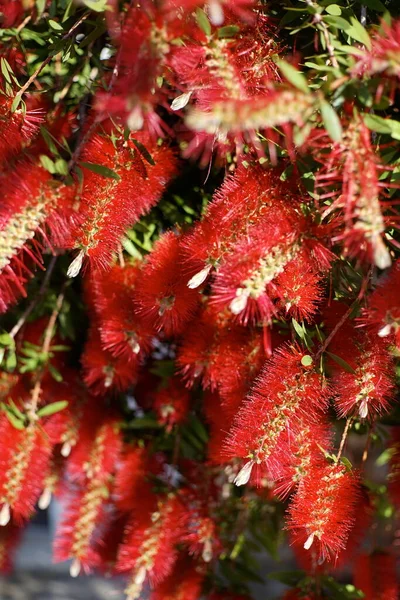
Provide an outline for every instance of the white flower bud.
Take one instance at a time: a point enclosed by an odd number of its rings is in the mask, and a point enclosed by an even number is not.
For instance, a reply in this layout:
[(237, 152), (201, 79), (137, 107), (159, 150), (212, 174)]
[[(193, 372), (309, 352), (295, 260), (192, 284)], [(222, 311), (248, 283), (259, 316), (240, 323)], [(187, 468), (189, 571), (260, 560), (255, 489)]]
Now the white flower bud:
[(70, 576), (74, 578), (78, 577), (80, 573), (81, 569), (81, 564), (79, 560), (78, 559), (74, 559), (70, 567)]
[(189, 289), (195, 289), (201, 285), (206, 279), (212, 267), (211, 263), (205, 267), (199, 272), (190, 279), (187, 285)]
[(229, 307), (231, 312), (235, 315), (238, 315), (246, 308), (248, 300), (248, 295), (241, 289), (237, 291), (237, 295), (231, 302)]
[(176, 111), (183, 109), (188, 103), (190, 99), (193, 92), (189, 90), (189, 92), (184, 93), (174, 99), (171, 105), (171, 110)]
[(311, 547), (314, 541), (315, 534), (313, 533), (311, 533), (304, 544), (304, 548), (305, 550), (309, 550)]
[(68, 277), (72, 278), (76, 277), (79, 273), (82, 267), (83, 262), (84, 254), (83, 250), (81, 250), (69, 266), (67, 273)]
[(45, 488), (38, 502), (38, 505), (41, 510), (46, 510), (49, 506), (51, 502), (52, 496), (51, 490), (49, 488)]
[(250, 478), (252, 470), (254, 463), (254, 461), (248, 461), (242, 468), (237, 475), (234, 480), (234, 484), (238, 486), (241, 486), (247, 484)]
[(5, 503), (2, 508), (0, 512), (0, 526), (6, 526), (9, 522), (11, 517), (10, 508), (9, 504)]

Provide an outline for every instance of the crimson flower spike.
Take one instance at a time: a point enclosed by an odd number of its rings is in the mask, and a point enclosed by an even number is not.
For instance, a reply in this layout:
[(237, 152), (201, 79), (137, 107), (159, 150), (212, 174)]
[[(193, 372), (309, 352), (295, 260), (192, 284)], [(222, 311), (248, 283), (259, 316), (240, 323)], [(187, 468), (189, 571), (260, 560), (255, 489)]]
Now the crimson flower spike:
[(187, 419), (190, 406), (190, 395), (188, 391), (181, 382), (179, 378), (175, 377), (170, 379), (167, 385), (158, 390), (154, 395), (154, 402), (153, 406), (158, 422), (165, 426), (167, 432), (171, 432), (175, 425), (182, 424)]
[(354, 585), (364, 593), (364, 600), (397, 600), (399, 596), (399, 587), (397, 573), (396, 555), (378, 551), (371, 554), (363, 554), (356, 560), (354, 571)]
[(117, 420), (103, 410), (103, 422), (99, 416), (93, 420), (93, 403), (91, 403), (81, 423), (79, 440), (69, 460), (68, 471), (72, 482), (79, 486), (71, 495), (64, 519), (61, 523), (56, 533), (55, 546), (55, 560), (60, 561), (69, 559), (73, 560), (70, 570), (71, 576), (77, 577), (82, 568), (87, 571), (99, 561), (93, 547), (98, 525), (101, 521), (111, 491), (112, 477), (118, 461), (121, 448), (121, 439)]
[(158, 331), (163, 331), (167, 336), (178, 335), (183, 332), (187, 324), (194, 315), (199, 301), (199, 295), (197, 291), (189, 288), (183, 270), (183, 262), (181, 244), (182, 238), (170, 230), (161, 236), (154, 246), (152, 252), (148, 255), (139, 278), (137, 288), (138, 316), (144, 319), (147, 323)]
[(336, 409), (340, 417), (352, 415), (358, 416), (362, 419), (368, 419), (373, 420), (381, 414), (388, 411), (390, 407), (390, 402), (395, 392), (394, 377), (394, 362), (385, 339), (373, 337), (365, 333), (357, 333), (350, 327), (346, 332), (340, 333), (333, 341), (331, 348), (332, 352), (344, 359), (351, 368), (352, 372), (346, 371), (335, 364), (333, 376), (333, 385), (335, 392), (335, 401)]
[(281, 449), (281, 444), (291, 431), (293, 436), (302, 429), (305, 418), (310, 422), (319, 422), (322, 412), (326, 410), (329, 397), (329, 388), (323, 378), (305, 358), (306, 353), (296, 345), (283, 346), (276, 350), (271, 359), (266, 365), (244, 405), (239, 411), (226, 441), (225, 455), (229, 458), (241, 458), (247, 461), (236, 478), (235, 483), (240, 486), (248, 482), (254, 465), (266, 462), (279, 450), (278, 456), (290, 451), (290, 447)]
[(292, 531), (298, 542), (304, 544), (304, 549), (308, 550), (315, 547), (319, 563), (336, 559), (340, 551), (344, 549), (355, 518), (355, 509), (359, 495), (359, 485), (357, 475), (350, 471), (341, 463), (328, 464), (312, 469), (302, 480), (289, 506), (287, 528)]
[[(272, 82), (279, 80), (278, 71), (274, 58), (280, 50), (278, 43), (272, 34), (266, 17), (253, 13), (254, 20), (257, 19), (257, 27), (248, 26), (230, 17), (229, 21), (238, 31), (229, 38), (219, 37), (218, 30), (213, 30), (209, 36), (199, 32), (194, 38), (183, 46), (174, 48), (169, 61), (175, 76), (175, 85), (184, 92), (176, 97), (172, 104), (172, 110), (182, 110), (187, 104), (190, 110), (207, 111), (216, 103), (223, 105), (245, 103), (252, 106), (261, 98), (265, 99)], [(184, 154), (188, 156), (201, 155), (201, 164), (205, 165), (215, 150), (219, 159), (225, 159), (227, 154), (241, 154), (246, 143), (250, 142), (261, 152), (261, 148), (254, 131), (231, 133), (219, 136), (207, 131), (194, 131)], [(190, 128), (195, 129), (191, 123)]]
[(145, 325), (141, 320), (136, 317), (135, 289), (140, 271), (140, 265), (136, 263), (125, 263), (124, 267), (116, 263), (108, 272), (94, 271), (86, 283), (86, 289), (87, 295), (91, 296), (90, 303), (97, 315), (97, 322), (100, 332), (102, 348), (114, 356), (128, 362), (138, 362), (150, 349), (153, 330)]
[(205, 2), (201, 0), (164, 0), (163, 5), (163, 10), (167, 12), (170, 11), (178, 11), (183, 10), (191, 13), (197, 7), (203, 7), (207, 13), (211, 22), (215, 26), (221, 25), (226, 21), (226, 16), (225, 12), (232, 13), (239, 18), (249, 22), (254, 21), (255, 17), (254, 11), (252, 10), (255, 6), (255, 0), (209, 0)]
[(379, 279), (377, 287), (368, 298), (367, 305), (363, 310), (359, 320), (361, 325), (366, 326), (373, 332), (382, 338), (387, 338), (390, 343), (393, 338), (397, 347), (400, 348), (400, 301), (398, 292), (400, 284), (400, 259), (393, 266), (390, 271)]
[(333, 144), (326, 137), (326, 146), (319, 153), (315, 153), (316, 158), (321, 162), (322, 166), (316, 177), (316, 189), (321, 200), (332, 199), (330, 206), (322, 211), (323, 219), (334, 213), (340, 225), (334, 241), (342, 242), (346, 253), (351, 256), (374, 264), (383, 270), (391, 265), (391, 257), (384, 238), (386, 228), (390, 222), (390, 218), (383, 215), (390, 201), (386, 204), (385, 182), (380, 180), (381, 172), (387, 169), (386, 165), (381, 164), (377, 150), (372, 146), (371, 133), (360, 116), (356, 116), (348, 125), (344, 132), (342, 140)]
[(376, 32), (372, 39), (372, 45), (371, 49), (364, 48), (357, 56), (355, 64), (351, 71), (352, 75), (357, 77), (378, 75), (382, 78), (387, 78), (396, 80), (400, 78), (400, 21), (393, 20), (391, 25), (382, 20), (380, 33)]
[(163, 580), (160, 584), (156, 585), (150, 596), (150, 600), (198, 600), (201, 596), (202, 589), (205, 577), (204, 569), (191, 558), (182, 554), (178, 559), (174, 569), (168, 577)]
[(171, 573), (178, 556), (176, 545), (180, 542), (185, 531), (185, 525), (187, 518), (187, 511), (180, 498), (175, 495), (171, 495), (163, 499), (158, 500), (150, 511), (142, 510), (137, 513), (127, 529), (125, 539), (120, 549), (117, 567), (122, 572), (130, 572), (129, 581), (126, 591), (127, 600), (137, 600), (141, 595), (144, 584), (147, 578), (152, 586), (159, 584)]
[(72, 231), (72, 241), (70, 246), (79, 252), (67, 271), (70, 277), (76, 277), (81, 269), (84, 259), (87, 258), (94, 269), (108, 269), (126, 229), (131, 226), (159, 200), (168, 182), (176, 172), (176, 162), (173, 152), (168, 148), (151, 141), (148, 135), (142, 133), (125, 140), (124, 136), (115, 131), (109, 131), (109, 125), (106, 134), (96, 133), (87, 143), (82, 154), (83, 162), (83, 189), (79, 206), (79, 217)]
[(42, 267), (42, 251), (63, 244), (68, 234), (68, 211), (73, 192), (73, 187), (67, 187), (52, 179), (51, 175), (43, 168), (27, 161), (17, 164), (11, 176), (3, 177), (2, 188), (3, 195), (0, 216), (0, 312), (4, 312), (10, 304), (16, 301), (20, 295), (25, 296), (25, 285), (32, 275), (32, 271), (35, 266)]

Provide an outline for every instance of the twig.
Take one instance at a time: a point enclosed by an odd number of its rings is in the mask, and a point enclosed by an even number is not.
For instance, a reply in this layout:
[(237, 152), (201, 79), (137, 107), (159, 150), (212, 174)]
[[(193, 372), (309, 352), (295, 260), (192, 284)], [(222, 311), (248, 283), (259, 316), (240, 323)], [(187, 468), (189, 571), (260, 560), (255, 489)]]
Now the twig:
[(20, 24), (16, 29), (17, 34), (21, 32), (21, 31), (30, 21), (32, 19), (32, 15), (28, 15)]
[[(334, 48), (331, 42), (330, 35), (328, 27), (319, 13), (316, 13), (313, 19), (314, 23), (319, 25), (323, 34), (326, 46), (327, 51), (329, 55), (331, 64), (335, 68), (339, 68), (338, 62), (334, 52)], [(318, 8), (317, 7), (316, 3), (312, 0), (306, 0), (306, 4), (314, 9)]]
[[(41, 353), (45, 355), (49, 353), (51, 343), (54, 333), (55, 324), (61, 310), (65, 294), (65, 289), (68, 283), (69, 282), (65, 282), (61, 291), (57, 298), (56, 304), (51, 315), (45, 331), (43, 343), (41, 349)], [(32, 390), (30, 400), (27, 406), (27, 414), (31, 421), (36, 420), (36, 412), (42, 389), (41, 384), (44, 373), (44, 368), (42, 367), (39, 372)]]
[[(45, 60), (38, 67), (28, 80), (17, 93), (16, 97), (22, 96), (30, 86), (36, 79), (41, 72), (50, 62), (54, 56), (54, 54), (49, 54)], [(70, 29), (67, 33), (62, 36), (61, 40), (65, 40), (69, 38), (75, 30), (89, 15), (89, 13), (85, 13)]]
[(10, 337), (15, 338), (15, 337), (22, 327), (31, 313), (43, 296), (48, 284), (57, 260), (57, 256), (53, 256), (46, 271), (46, 273), (38, 293), (25, 310), (17, 322), (14, 326), (9, 333)]
[(347, 438), (350, 427), (353, 420), (353, 417), (349, 417), (346, 422), (346, 423), (342, 436), (337, 456), (337, 460), (339, 461), (341, 457)]
[(361, 463), (362, 467), (363, 467), (367, 460), (372, 436), (374, 427), (374, 424), (371, 424), (368, 434), (365, 446), (362, 457)]

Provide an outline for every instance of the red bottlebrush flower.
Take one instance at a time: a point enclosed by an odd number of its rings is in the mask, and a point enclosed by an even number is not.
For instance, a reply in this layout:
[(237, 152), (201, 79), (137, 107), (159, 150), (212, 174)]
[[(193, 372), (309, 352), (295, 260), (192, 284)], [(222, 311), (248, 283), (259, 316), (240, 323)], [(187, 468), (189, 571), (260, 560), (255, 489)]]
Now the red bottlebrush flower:
[(389, 446), (391, 454), (390, 459), (389, 485), (388, 487), (390, 496), (392, 500), (396, 507), (400, 507), (400, 433), (396, 428), (392, 434), (392, 438)]
[(251, 21), (255, 18), (252, 9), (255, 5), (255, 0), (209, 0), (205, 2), (201, 0), (183, 0), (183, 2), (179, 2), (178, 0), (165, 0), (163, 7), (165, 11), (175, 11), (184, 10), (190, 12), (197, 7), (204, 6), (212, 24), (218, 26), (225, 22), (225, 9), (228, 13), (233, 13), (239, 18), (241, 18), (247, 21)]
[(201, 593), (205, 576), (201, 567), (188, 557), (182, 555), (178, 560), (171, 574), (155, 587), (154, 591), (150, 594), (150, 600), (197, 600), (201, 597)]
[(354, 585), (364, 593), (365, 600), (397, 600), (399, 596), (399, 587), (397, 575), (396, 558), (394, 555), (382, 552), (376, 552), (370, 555), (366, 554), (361, 555), (357, 560), (354, 571)]
[(115, 357), (108, 351), (102, 349), (100, 333), (96, 326), (92, 326), (81, 358), (84, 374), (84, 380), (89, 389), (96, 395), (100, 395), (112, 391), (125, 391), (135, 383), (137, 376), (137, 372), (138, 364), (125, 359), (123, 356)]
[(21, 0), (0, 0), (0, 19), (1, 27), (5, 29), (12, 27), (17, 25), (24, 13), (24, 8), (22, 4)]
[(253, 466), (268, 460), (277, 448), (281, 452), (280, 443), (286, 439), (289, 432), (293, 435), (300, 431), (305, 419), (309, 423), (318, 422), (322, 411), (326, 410), (329, 392), (326, 382), (313, 368), (302, 364), (305, 352), (296, 346), (284, 346), (277, 350), (266, 365), (244, 405), (239, 411), (226, 442), (225, 456), (232, 458), (239, 457), (248, 460), (236, 479), (236, 483), (240, 486), (249, 480)]
[(327, 464), (322, 467), (315, 468), (303, 478), (299, 487), (293, 498), (288, 510), (288, 529), (292, 531), (298, 542), (303, 544), (306, 550), (315, 547), (319, 563), (328, 560), (335, 560), (341, 550), (345, 548), (349, 534), (355, 518), (355, 508), (359, 497), (358, 480), (356, 475), (346, 470), (345, 465), (338, 464)]
[[(319, 422), (309, 424), (306, 420), (295, 434), (288, 432), (287, 438), (280, 447), (276, 456), (274, 455), (268, 463), (269, 474), (276, 483), (274, 490), (275, 494), (279, 497), (286, 497), (301, 483), (302, 478), (313, 472), (314, 469), (322, 466), (326, 460), (324, 452), (330, 452), (332, 441), (332, 433), (327, 422), (320, 418)], [(290, 449), (288, 453), (283, 453), (283, 460), (281, 449), (282, 447), (286, 449)]]
[(361, 75), (371, 76), (379, 74), (382, 77), (400, 77), (400, 20), (394, 20), (391, 25), (382, 20), (381, 31), (373, 36), (371, 49), (364, 49), (357, 58), (356, 63), (351, 71), (352, 75), (357, 77)]
[(111, 492), (112, 475), (115, 470), (121, 447), (121, 442), (118, 425), (115, 420), (108, 418), (101, 424), (96, 423), (96, 419), (90, 423), (84, 420), (81, 426), (79, 441), (69, 460), (68, 469), (72, 480), (80, 483), (78, 490), (71, 496), (64, 520), (60, 523), (55, 542), (55, 559), (59, 561), (73, 559), (70, 574), (76, 578), (82, 568), (86, 570), (98, 563), (99, 559), (94, 549), (94, 541), (98, 524), (101, 523), (107, 501)]
[(0, 436), (2, 440), (0, 447), (0, 524), (4, 526), (12, 519), (18, 523), (29, 518), (32, 514), (36, 503), (43, 489), (43, 479), (49, 463), (52, 447), (48, 436), (44, 428), (38, 426), (32, 422), (25, 429), (17, 430), (4, 414), (0, 421)]
[(138, 281), (137, 288), (138, 314), (158, 330), (162, 330), (167, 336), (178, 335), (183, 331), (194, 314), (198, 304), (199, 295), (197, 291), (189, 288), (182, 272), (182, 262), (181, 239), (170, 230), (158, 240), (143, 267), (141, 276)]
[[(24, 285), (32, 275), (32, 268), (36, 265), (42, 266), (42, 253), (44, 249), (52, 246), (52, 241), (58, 243), (65, 233), (66, 223), (61, 214), (55, 214), (55, 209), (59, 208), (71, 196), (71, 190), (52, 179), (50, 174), (40, 166), (25, 162), (18, 165), (13, 172), (13, 176), (3, 176), (2, 188), (3, 194), (0, 216), (0, 245), (1, 249), (0, 272), (0, 312), (4, 312), (10, 303), (15, 302), (20, 295), (26, 296)], [(34, 237), (38, 232), (42, 241)]]
[[(153, 142), (144, 134), (135, 134), (135, 139), (131, 138), (125, 141), (123, 136), (114, 131), (107, 135), (95, 134), (87, 143), (82, 153), (84, 177), (83, 188), (79, 206), (79, 218), (72, 232), (72, 246), (80, 251), (70, 266), (69, 274), (72, 278), (79, 273), (84, 257), (89, 257), (91, 267), (104, 269), (108, 267), (126, 229), (133, 224), (159, 200), (169, 180), (176, 172), (176, 164), (172, 151)], [(108, 177), (86, 167), (86, 163), (98, 165), (111, 171)], [(142, 153), (142, 145), (151, 155), (151, 164)]]
[(13, 158), (26, 146), (33, 140), (39, 130), (39, 126), (44, 120), (44, 111), (41, 107), (36, 105), (36, 102), (28, 97), (27, 104), (24, 109), (21, 107), (14, 111), (11, 110), (15, 95), (10, 95), (1, 90), (0, 99), (0, 156), (2, 168)]
[(218, 526), (214, 519), (210, 517), (202, 515), (200, 511), (193, 510), (191, 514), (191, 518), (187, 532), (184, 537), (185, 541), (188, 545), (190, 554), (201, 558), (206, 563), (210, 562), (220, 554), (222, 546), (218, 533)]
[[(261, 130), (268, 134), (270, 139), (274, 137), (272, 130), (277, 127), (282, 127), (289, 142), (291, 138), (291, 124), (295, 123), (299, 125), (304, 124), (314, 109), (314, 101), (311, 95), (292, 89), (280, 88), (251, 99), (230, 99), (223, 102), (219, 101), (213, 102), (207, 109), (195, 108), (188, 111), (185, 121), (188, 128), (201, 135), (200, 139), (205, 147), (206, 155), (209, 155), (216, 140), (230, 138), (236, 141), (239, 154), (246, 141), (259, 150), (259, 142), (255, 131)], [(198, 153), (198, 140), (195, 147), (189, 146), (185, 154), (192, 153), (195, 148)], [(270, 153), (275, 161), (275, 153), (274, 146), (271, 140), (270, 147)]]
[(372, 338), (367, 335), (357, 334), (351, 329), (343, 335), (336, 336), (331, 346), (332, 352), (347, 362), (354, 371), (350, 373), (336, 365), (333, 380), (336, 398), (335, 402), (337, 411), (340, 417), (355, 414), (363, 419), (368, 418), (372, 420), (378, 415), (390, 409), (390, 401), (394, 392), (394, 369), (393, 358), (384, 339)]
[(390, 222), (390, 218), (385, 217), (383, 202), (385, 198), (385, 182), (381, 180), (381, 172), (386, 170), (386, 166), (380, 162), (379, 156), (371, 141), (371, 133), (360, 116), (346, 127), (342, 140), (332, 145), (330, 138), (326, 135), (319, 154), (315, 152), (315, 157), (323, 164), (316, 176), (316, 187), (321, 201), (328, 198), (333, 200), (328, 208), (324, 208), (323, 218), (335, 213), (337, 222), (341, 224), (334, 241), (342, 241), (346, 253), (350, 256), (369, 261), (383, 270), (391, 265), (391, 258), (384, 240), (385, 229)]
[(110, 352), (114, 357), (133, 362), (137, 362), (146, 353), (150, 350), (152, 330), (136, 317), (135, 289), (137, 280), (140, 272), (139, 265), (129, 263), (122, 266), (116, 264), (107, 272), (94, 271), (91, 276), (86, 287), (89, 304), (95, 311), (103, 349)]
[(115, 499), (115, 503), (119, 511), (130, 513), (142, 502), (143, 496), (150, 492), (151, 487), (148, 481), (149, 475), (156, 474), (160, 471), (160, 465), (155, 458), (150, 458), (147, 448), (136, 447), (126, 449), (116, 474), (114, 490)]
[(368, 299), (367, 307), (363, 309), (361, 320), (361, 324), (369, 327), (381, 337), (384, 338), (394, 334), (396, 346), (400, 349), (400, 302), (398, 292), (400, 284), (400, 261), (398, 260), (390, 270), (388, 274), (383, 276), (379, 281), (377, 286)]
[(150, 511), (140, 510), (126, 531), (126, 536), (119, 554), (118, 567), (121, 572), (130, 572), (130, 579), (126, 592), (128, 599), (133, 600), (140, 597), (141, 591), (147, 577), (152, 585), (158, 584), (171, 573), (177, 558), (176, 544), (180, 542), (184, 533), (187, 516), (187, 512), (181, 500), (176, 496), (171, 496), (164, 499), (160, 499)]
[(158, 421), (166, 427), (167, 432), (171, 432), (174, 426), (183, 423), (186, 419), (188, 414), (190, 402), (190, 394), (177, 377), (169, 380), (167, 386), (160, 389), (155, 393), (153, 407), (157, 417)]
[[(231, 19), (232, 24), (239, 31), (229, 39), (203, 35), (180, 47), (175, 48), (169, 61), (175, 74), (176, 84), (183, 92), (172, 103), (172, 110), (179, 110), (188, 104), (196, 110), (208, 113), (215, 103), (227, 104), (248, 102), (251, 106), (261, 98), (265, 98), (272, 82), (278, 80), (277, 67), (273, 59), (280, 50), (268, 27), (268, 19), (258, 14), (257, 26), (247, 27)], [(245, 144), (251, 142), (260, 150), (254, 131), (247, 131), (218, 136), (209, 131), (203, 131), (195, 132), (185, 152), (186, 156), (201, 155), (201, 164), (206, 164), (214, 150), (220, 158), (225, 158), (228, 153), (241, 152)], [(189, 128), (194, 129), (193, 122)]]
[(0, 573), (3, 575), (10, 573), (13, 568), (13, 561), (16, 548), (20, 540), (23, 529), (12, 523), (9, 523), (5, 526), (1, 527), (0, 532)]

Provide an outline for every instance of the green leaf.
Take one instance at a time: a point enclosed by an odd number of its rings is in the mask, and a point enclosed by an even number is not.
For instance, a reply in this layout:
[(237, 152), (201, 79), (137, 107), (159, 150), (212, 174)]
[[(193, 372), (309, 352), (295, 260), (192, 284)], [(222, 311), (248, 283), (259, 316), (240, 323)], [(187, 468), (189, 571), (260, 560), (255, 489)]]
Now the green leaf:
[(36, 7), (38, 18), (41, 18), (46, 6), (46, 0), (36, 0)]
[(16, 354), (14, 351), (10, 351), (7, 356), (5, 363), (6, 370), (11, 371), (13, 371), (16, 367), (17, 363), (17, 359)]
[(81, 2), (91, 10), (95, 11), (96, 12), (103, 12), (109, 9), (107, 8), (108, 0), (81, 0)]
[(113, 170), (109, 168), (102, 165), (88, 162), (80, 162), (80, 166), (86, 168), (91, 171), (95, 173), (111, 179), (120, 180), (120, 176)]
[(331, 4), (325, 8), (325, 11), (329, 14), (333, 16), (340, 16), (342, 13), (341, 7), (336, 4)]
[(304, 93), (309, 94), (310, 90), (308, 86), (306, 78), (291, 64), (283, 60), (280, 60), (276, 62), (278, 66), (285, 78), (295, 87)]
[(143, 144), (138, 140), (134, 138), (131, 138), (134, 144), (145, 159), (150, 165), (154, 166), (155, 162), (153, 158), (149, 152)]
[(343, 132), (341, 123), (339, 118), (336, 112), (330, 104), (326, 100), (321, 100), (320, 108), (325, 128), (333, 141), (337, 142), (341, 141)]
[(48, 369), (50, 373), (54, 380), (58, 382), (62, 382), (63, 381), (63, 377), (62, 375), (53, 365), (49, 364), (48, 365)]
[(64, 159), (60, 158), (58, 158), (55, 162), (55, 172), (61, 175), (67, 175), (68, 173), (68, 164)]
[(240, 31), (239, 27), (235, 25), (228, 25), (218, 29), (218, 38), (222, 38), (233, 37)]
[(13, 427), (18, 430), (22, 430), (25, 428), (25, 424), (24, 420), (19, 419), (6, 404), (2, 403), (1, 406), (6, 415), (6, 416)]
[(303, 340), (305, 339), (305, 334), (304, 330), (300, 324), (293, 318), (292, 319), (292, 324), (298, 336)]
[(1, 58), (0, 64), (2, 73), (7, 82), (10, 84), (12, 83), (12, 80), (10, 76), (10, 71), (12, 74), (12, 72), (11, 68), (6, 60), (7, 59)]
[(39, 418), (52, 415), (65, 409), (68, 405), (68, 401), (59, 401), (47, 405), (43, 407), (37, 411), (37, 414)]
[(196, 17), (197, 23), (198, 25), (207, 36), (210, 36), (212, 31), (210, 22), (205, 12), (201, 8), (197, 8), (196, 13)]
[(363, 44), (370, 50), (372, 46), (371, 39), (365, 28), (361, 24), (353, 15), (350, 19), (351, 25), (346, 31), (349, 36), (355, 40)]
[(49, 26), (55, 31), (63, 32), (64, 30), (62, 26), (57, 22), (51, 19), (49, 19), (48, 22)]
[(386, 119), (373, 114), (363, 114), (363, 119), (365, 123), (369, 129), (378, 133), (387, 134), (396, 140), (400, 140), (400, 122), (390, 119)]
[(6, 332), (2, 332), (4, 333), (0, 333), (0, 346), (8, 347), (9, 346), (13, 346), (14, 344), (14, 339)]
[(326, 352), (337, 364), (343, 368), (346, 372), (354, 374), (355, 370), (343, 359), (339, 356), (330, 352)]
[(335, 27), (340, 30), (347, 31), (351, 26), (349, 22), (345, 19), (341, 17), (332, 15), (324, 15), (323, 18), (324, 22)]
[(11, 106), (11, 113), (13, 113), (17, 110), (19, 106), (22, 101), (22, 95), (18, 94), (17, 94), (14, 99)]
[(54, 162), (47, 156), (45, 155), (40, 155), (40, 162), (42, 165), (49, 173), (54, 174), (56, 171)]
[(353, 466), (349, 459), (346, 457), (342, 456), (341, 459), (341, 461), (345, 466), (348, 471), (351, 471), (353, 468)]

